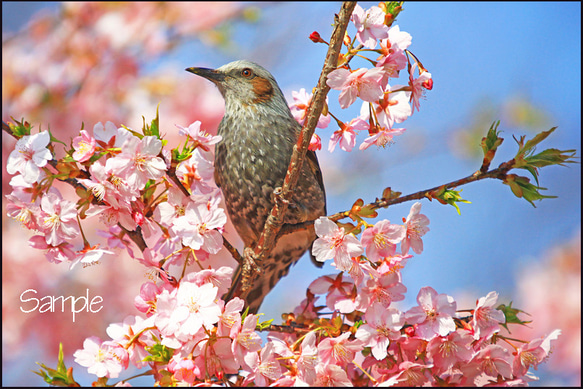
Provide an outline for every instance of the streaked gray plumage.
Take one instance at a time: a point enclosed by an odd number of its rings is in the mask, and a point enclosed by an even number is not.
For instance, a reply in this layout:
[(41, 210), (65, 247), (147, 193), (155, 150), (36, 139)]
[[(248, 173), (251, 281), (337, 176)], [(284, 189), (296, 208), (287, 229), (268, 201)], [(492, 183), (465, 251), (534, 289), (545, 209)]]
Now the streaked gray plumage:
[[(273, 190), (282, 186), (301, 127), (293, 117), (281, 91), (272, 75), (258, 64), (242, 60), (229, 63), (215, 70), (202, 68), (187, 68), (188, 71), (208, 79), (217, 85), (225, 100), (225, 112), (217, 133), (223, 137), (215, 149), (215, 179), (224, 194), (227, 211), (232, 222), (246, 247), (254, 248), (264, 227), (265, 220), (273, 206)], [(285, 235), (279, 239), (273, 251), (263, 262), (263, 272), (245, 295), (236, 290), (234, 294), (246, 299), (252, 313), (257, 311), (265, 296), (288, 271), (290, 266), (296, 262), (311, 245), (316, 236), (313, 228)], [(296, 224), (315, 219), (326, 214), (326, 200), (320, 169), (315, 153), (309, 150), (284, 221), (287, 224)], [(241, 277), (240, 268), (235, 277)]]

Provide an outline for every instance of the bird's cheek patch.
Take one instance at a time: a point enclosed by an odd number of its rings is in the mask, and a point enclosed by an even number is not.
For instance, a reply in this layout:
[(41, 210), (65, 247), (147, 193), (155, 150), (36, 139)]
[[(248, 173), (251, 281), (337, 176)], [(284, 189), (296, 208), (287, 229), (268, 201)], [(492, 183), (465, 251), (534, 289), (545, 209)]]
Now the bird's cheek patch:
[(258, 76), (250, 80), (254, 92), (256, 96), (252, 103), (261, 103), (269, 101), (272, 97), (274, 92), (271, 83), (266, 79)]

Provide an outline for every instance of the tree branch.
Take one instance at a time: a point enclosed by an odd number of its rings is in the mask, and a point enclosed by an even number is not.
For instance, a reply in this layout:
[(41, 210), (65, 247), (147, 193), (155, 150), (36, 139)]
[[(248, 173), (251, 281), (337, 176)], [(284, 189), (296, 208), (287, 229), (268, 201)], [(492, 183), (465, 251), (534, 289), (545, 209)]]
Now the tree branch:
[(254, 250), (246, 250), (243, 272), (242, 291), (248, 290), (252, 282), (251, 278), (257, 276), (257, 269), (253, 269), (253, 264), (257, 264), (261, 269), (261, 262), (275, 246), (276, 239), (283, 224), (284, 217), (293, 194), (293, 189), (297, 183), (310, 141), (324, 106), (326, 96), (330, 89), (326, 83), (328, 74), (336, 69), (343, 40), (348, 23), (356, 2), (343, 2), (339, 15), (335, 15), (335, 23), (324, 65), (311, 102), (307, 112), (307, 118), (300, 133), (298, 141), (294, 147), (289, 167), (281, 189), (276, 195), (276, 201), (267, 219), (262, 233)]

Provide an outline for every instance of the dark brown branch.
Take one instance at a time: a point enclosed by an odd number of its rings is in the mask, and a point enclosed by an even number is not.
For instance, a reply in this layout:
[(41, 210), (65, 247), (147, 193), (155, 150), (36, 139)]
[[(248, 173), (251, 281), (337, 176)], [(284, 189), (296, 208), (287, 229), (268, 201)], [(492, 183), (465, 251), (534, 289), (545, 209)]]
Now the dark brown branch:
[[(443, 188), (447, 189), (451, 189), (473, 182), (489, 178), (492, 178), (504, 180), (506, 174), (512, 167), (512, 161), (509, 161), (500, 165), (499, 167), (485, 173), (478, 171), (471, 175), (451, 182), (449, 183), (396, 198), (390, 199), (378, 199), (374, 202), (363, 206), (364, 207), (368, 207), (372, 210), (383, 208), (388, 208), (389, 206), (414, 200), (418, 200), (426, 198), (432, 199), (434, 193)], [(329, 219), (333, 221), (337, 221), (349, 216), (351, 211), (344, 211), (328, 216)]]
[(320, 77), (310, 105), (307, 112), (307, 118), (302, 128), (298, 141), (294, 147), (289, 167), (280, 192), (277, 196), (274, 206), (267, 219), (262, 233), (254, 250), (246, 250), (245, 255), (242, 290), (248, 290), (252, 281), (250, 277), (258, 275), (257, 269), (252, 268), (256, 263), (261, 269), (261, 262), (275, 246), (276, 239), (282, 226), (285, 215), (301, 170), (310, 141), (324, 106), (326, 96), (330, 89), (326, 83), (328, 74), (336, 69), (343, 40), (348, 23), (356, 2), (344, 2), (338, 15), (335, 15), (335, 23), (328, 50)]

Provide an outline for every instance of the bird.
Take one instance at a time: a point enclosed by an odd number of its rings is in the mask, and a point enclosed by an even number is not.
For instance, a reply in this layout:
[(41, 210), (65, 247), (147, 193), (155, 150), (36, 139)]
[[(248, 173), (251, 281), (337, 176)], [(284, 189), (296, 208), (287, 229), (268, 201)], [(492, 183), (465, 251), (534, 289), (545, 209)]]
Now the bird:
[[(301, 126), (294, 118), (284, 96), (273, 75), (259, 64), (245, 60), (236, 60), (215, 69), (191, 67), (185, 70), (208, 80), (217, 86), (225, 101), (225, 113), (218, 127), (217, 135), (222, 137), (215, 147), (214, 176), (217, 186), (221, 189), (229, 217), (246, 248), (254, 249), (264, 228), (265, 222), (274, 204), (274, 190), (282, 186), (292, 156), (293, 148), (299, 137)], [(262, 262), (262, 271), (247, 291), (232, 290), (228, 297), (239, 297), (246, 301), (250, 313), (257, 313), (265, 297), (282, 277), (287, 275), (291, 266), (297, 262), (308, 249), (313, 263), (321, 268), (321, 263), (317, 262), (311, 252), (311, 247), (316, 235), (312, 226), (283, 235), (278, 239), (274, 248)], [(326, 199), (322, 173), (315, 152), (309, 149), (283, 221), (284, 225), (293, 225), (313, 221), (326, 214)], [(240, 284), (242, 273), (242, 263), (233, 275), (233, 285)]]

